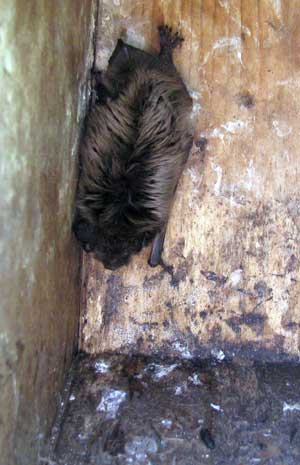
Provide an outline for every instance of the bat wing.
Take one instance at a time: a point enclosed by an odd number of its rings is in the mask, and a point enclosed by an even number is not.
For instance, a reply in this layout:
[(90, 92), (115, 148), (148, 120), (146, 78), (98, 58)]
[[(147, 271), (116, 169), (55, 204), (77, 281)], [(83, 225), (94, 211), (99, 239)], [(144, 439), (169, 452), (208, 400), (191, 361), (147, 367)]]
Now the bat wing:
[(139, 66), (144, 64), (149, 61), (153, 60), (153, 55), (137, 48), (129, 45), (125, 43), (122, 39), (119, 39), (115, 48), (109, 60), (109, 63), (107, 71), (110, 72), (122, 72), (125, 68)]
[(166, 231), (167, 225), (166, 225), (163, 230), (158, 233), (154, 238), (152, 245), (150, 256), (148, 262), (148, 263), (151, 267), (155, 267), (159, 265), (161, 261), (161, 257), (163, 249)]

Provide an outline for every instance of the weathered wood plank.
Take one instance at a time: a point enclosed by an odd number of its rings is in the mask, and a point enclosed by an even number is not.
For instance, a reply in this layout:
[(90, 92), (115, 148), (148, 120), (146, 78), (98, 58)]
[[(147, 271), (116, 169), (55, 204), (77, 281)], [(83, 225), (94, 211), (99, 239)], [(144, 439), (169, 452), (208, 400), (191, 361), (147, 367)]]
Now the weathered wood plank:
[(173, 277), (159, 269), (152, 270), (147, 265), (148, 250), (133, 259), (129, 267), (113, 273), (107, 271), (90, 257), (84, 259), (85, 275), (81, 330), (81, 348), (89, 352), (114, 351), (133, 351), (152, 352), (158, 349), (170, 354), (199, 352), (205, 354), (217, 345), (226, 352), (261, 351), (257, 356), (299, 355), (300, 316), (299, 283), (300, 196), (299, 192), (300, 78), (300, 11), (295, 1), (265, 0), (181, 0), (172, 1), (148, 0), (142, 1), (116, 0), (112, 2), (103, 1), (98, 42), (97, 66), (103, 67), (120, 33), (132, 44), (148, 49), (157, 49), (158, 42), (155, 30), (158, 24), (165, 22), (180, 28), (186, 39), (181, 50), (176, 53), (176, 63), (195, 99), (194, 112), (197, 121), (196, 142), (205, 137), (208, 142), (205, 152), (195, 146), (181, 182), (166, 239), (164, 260), (175, 267)]

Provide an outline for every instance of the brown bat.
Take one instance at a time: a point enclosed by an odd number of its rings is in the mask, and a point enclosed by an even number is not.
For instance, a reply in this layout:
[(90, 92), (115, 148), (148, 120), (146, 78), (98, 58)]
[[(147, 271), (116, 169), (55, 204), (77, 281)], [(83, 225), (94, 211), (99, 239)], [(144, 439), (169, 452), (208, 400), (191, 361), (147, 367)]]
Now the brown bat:
[(172, 56), (173, 49), (180, 45), (183, 39), (168, 26), (160, 26), (159, 30), (160, 36), (160, 53), (156, 55), (145, 52), (119, 41), (110, 59), (107, 71), (103, 74), (99, 72), (95, 74), (95, 101), (86, 119), (85, 130), (80, 152), (81, 169), (76, 200), (76, 207), (73, 231), (85, 251), (94, 253), (95, 257), (103, 263), (106, 268), (113, 270), (128, 263), (131, 256), (153, 241), (149, 264), (154, 267), (160, 263), (166, 229), (177, 185), (191, 148), (193, 137), (190, 114), (192, 106), (192, 100), (173, 63)]

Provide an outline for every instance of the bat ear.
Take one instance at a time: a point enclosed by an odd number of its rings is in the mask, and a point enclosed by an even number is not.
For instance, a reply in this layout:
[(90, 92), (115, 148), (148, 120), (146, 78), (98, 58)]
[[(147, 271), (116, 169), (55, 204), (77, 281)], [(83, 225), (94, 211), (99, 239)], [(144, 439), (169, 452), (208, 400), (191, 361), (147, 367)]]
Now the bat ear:
[(156, 234), (153, 241), (150, 256), (148, 262), (148, 263), (151, 267), (155, 267), (161, 263), (161, 256), (163, 249), (166, 231), (166, 227), (164, 227), (160, 232)]
[(74, 221), (72, 227), (73, 232), (78, 241), (79, 241), (86, 252), (88, 252), (94, 249), (97, 242), (97, 228), (90, 223), (86, 219), (76, 217)]

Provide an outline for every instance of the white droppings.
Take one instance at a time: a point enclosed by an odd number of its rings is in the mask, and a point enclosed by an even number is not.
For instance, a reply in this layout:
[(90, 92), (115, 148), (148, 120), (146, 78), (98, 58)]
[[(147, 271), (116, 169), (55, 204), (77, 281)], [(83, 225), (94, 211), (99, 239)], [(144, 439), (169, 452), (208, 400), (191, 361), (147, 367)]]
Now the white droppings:
[(168, 365), (168, 366), (156, 364), (152, 363), (154, 364), (149, 365), (145, 370), (147, 371), (151, 370), (153, 379), (155, 380), (159, 380), (164, 377), (170, 374), (178, 365), (176, 364)]
[(214, 404), (215, 403), (210, 403), (211, 408), (216, 411), (221, 412), (223, 412), (223, 410), (220, 405)]
[(273, 120), (272, 125), (273, 129), (278, 137), (283, 138), (288, 136), (292, 132), (292, 128), (289, 126), (287, 122), (283, 121)]
[(290, 404), (286, 402), (284, 402), (283, 405), (283, 412), (285, 413), (287, 412), (300, 411), (300, 402), (292, 404)]
[(211, 162), (211, 166), (214, 172), (215, 171), (217, 175), (217, 178), (214, 187), (214, 194), (218, 197), (221, 193), (222, 173), (222, 168), (218, 165), (216, 165), (212, 160)]
[(239, 285), (240, 285), (243, 280), (244, 270), (242, 269), (235, 269), (229, 276), (227, 282), (226, 281), (225, 287), (235, 287)]
[(96, 372), (96, 373), (100, 374), (104, 374), (108, 372), (110, 368), (110, 365), (106, 362), (102, 360), (99, 360), (95, 363), (94, 368)]
[(76, 398), (74, 394), (71, 394), (69, 398), (69, 401), (74, 401)]
[(106, 419), (114, 419), (116, 416), (119, 409), (121, 405), (125, 400), (127, 395), (125, 391), (111, 389), (103, 390), (101, 401), (96, 410), (99, 412), (106, 412)]
[(200, 92), (190, 88), (188, 88), (189, 95), (190, 95), (193, 100), (200, 101), (201, 97), (201, 93)]
[(176, 386), (175, 391), (175, 395), (182, 395), (185, 391), (186, 393), (187, 388), (187, 384), (185, 383), (184, 383), (181, 385)]
[(182, 358), (186, 359), (190, 359), (193, 357), (191, 353), (185, 345), (178, 341), (176, 341), (173, 345), (174, 349), (182, 356)]
[(197, 373), (193, 373), (192, 376), (189, 376), (188, 379), (192, 384), (197, 385), (201, 385), (203, 384), (200, 379), (198, 374)]
[(211, 355), (217, 360), (220, 362), (224, 360), (226, 356), (225, 355), (223, 351), (221, 349), (213, 348), (211, 351)]
[(183, 393), (183, 389), (182, 386), (176, 386), (175, 391), (175, 395), (181, 395)]
[(161, 422), (162, 426), (163, 426), (168, 429), (170, 429), (171, 428), (173, 423), (172, 420), (168, 419), (163, 419)]

